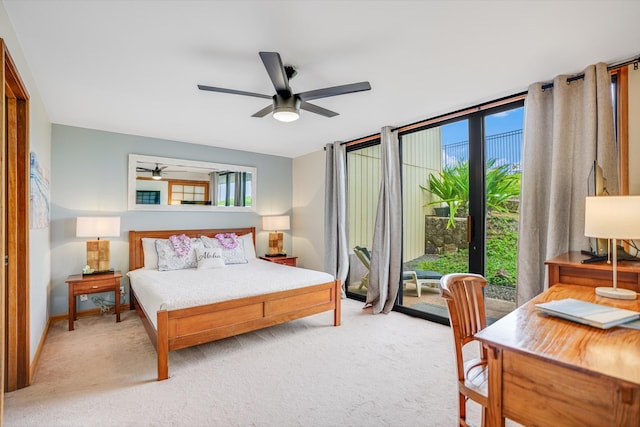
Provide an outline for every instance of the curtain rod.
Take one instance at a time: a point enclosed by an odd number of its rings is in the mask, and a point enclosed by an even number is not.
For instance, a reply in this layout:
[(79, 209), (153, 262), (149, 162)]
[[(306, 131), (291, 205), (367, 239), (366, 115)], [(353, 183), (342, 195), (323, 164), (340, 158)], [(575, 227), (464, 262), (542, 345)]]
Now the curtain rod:
[[(636, 57), (631, 59), (615, 64), (608, 66), (607, 69), (609, 71), (621, 68), (630, 64), (634, 64), (634, 70), (638, 70), (638, 65), (640, 61), (640, 57)], [(567, 84), (573, 81), (579, 80), (584, 78), (584, 73), (581, 73), (567, 78)], [(551, 82), (546, 84), (542, 85), (541, 89), (544, 90), (549, 89), (554, 87), (554, 83)]]

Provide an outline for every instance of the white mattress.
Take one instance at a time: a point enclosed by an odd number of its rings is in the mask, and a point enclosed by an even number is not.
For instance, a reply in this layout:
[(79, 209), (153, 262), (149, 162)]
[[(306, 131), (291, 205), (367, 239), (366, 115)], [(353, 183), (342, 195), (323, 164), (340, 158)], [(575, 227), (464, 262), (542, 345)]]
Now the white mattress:
[(183, 308), (298, 288), (334, 281), (333, 276), (323, 272), (282, 265), (254, 258), (246, 264), (237, 264), (227, 265), (223, 268), (201, 270), (193, 269), (162, 271), (141, 268), (127, 273), (132, 288), (135, 292), (137, 298), (157, 330), (157, 318), (155, 314), (158, 310)]

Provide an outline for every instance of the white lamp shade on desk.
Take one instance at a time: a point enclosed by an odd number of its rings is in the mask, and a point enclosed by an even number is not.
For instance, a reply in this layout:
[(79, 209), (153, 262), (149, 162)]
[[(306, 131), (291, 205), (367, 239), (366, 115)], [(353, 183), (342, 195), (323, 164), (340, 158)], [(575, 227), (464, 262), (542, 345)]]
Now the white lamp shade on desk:
[(637, 216), (640, 212), (640, 196), (596, 196), (586, 198), (585, 209), (585, 235), (589, 237), (612, 239), (613, 254), (609, 254), (613, 264), (613, 287), (596, 287), (596, 294), (600, 296), (617, 299), (636, 299), (636, 291), (625, 289), (618, 289), (617, 284), (617, 239), (640, 239), (640, 220)]
[(98, 240), (88, 240), (86, 244), (87, 250), (87, 259), (86, 263), (88, 268), (84, 273), (96, 273), (111, 272), (110, 263), (110, 244), (108, 240), (99, 240), (103, 237), (116, 237), (120, 235), (120, 217), (77, 217), (76, 228), (76, 237), (84, 237)]
[(589, 237), (612, 239), (640, 239), (640, 196), (595, 196), (586, 198), (585, 211), (585, 235)]

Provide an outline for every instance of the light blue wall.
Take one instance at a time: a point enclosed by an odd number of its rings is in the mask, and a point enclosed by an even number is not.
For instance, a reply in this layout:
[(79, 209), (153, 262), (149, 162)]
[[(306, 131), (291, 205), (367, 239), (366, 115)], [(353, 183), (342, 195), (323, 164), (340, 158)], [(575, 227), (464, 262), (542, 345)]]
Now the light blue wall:
[[(209, 228), (243, 226), (255, 226), (257, 230), (257, 253), (265, 253), (267, 246), (267, 233), (261, 231), (260, 216), (265, 215), (292, 214), (292, 159), (283, 157), (114, 133), (53, 124), (52, 129), (51, 180), (51, 288), (50, 315), (66, 313), (68, 305), (66, 279), (68, 275), (79, 273), (86, 262), (86, 240), (75, 237), (76, 216), (121, 216), (121, 237), (111, 239), (111, 266), (124, 272), (128, 271), (128, 230)], [(257, 212), (148, 212), (127, 210), (127, 179), (128, 157), (130, 153), (191, 160), (205, 161), (257, 167)], [(90, 301), (79, 302), (78, 310), (94, 308), (94, 304)], [(285, 247), (291, 247), (291, 237), (285, 234)], [(112, 300), (112, 294), (102, 295)], [(128, 280), (123, 282), (128, 288)]]

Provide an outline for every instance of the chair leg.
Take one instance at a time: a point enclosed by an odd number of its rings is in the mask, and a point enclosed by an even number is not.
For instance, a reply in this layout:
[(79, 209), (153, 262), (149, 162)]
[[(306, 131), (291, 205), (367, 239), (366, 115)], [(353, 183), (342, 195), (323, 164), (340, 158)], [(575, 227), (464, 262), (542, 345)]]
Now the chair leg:
[(469, 424), (466, 423), (466, 398), (463, 394), (459, 393), (459, 426), (461, 427), (465, 427)]
[(421, 282), (418, 280), (416, 280), (416, 283), (417, 295), (419, 299), (421, 296)]
[(488, 408), (484, 406), (482, 406), (481, 417), (481, 427), (484, 427), (486, 424), (487, 415), (488, 411)]

